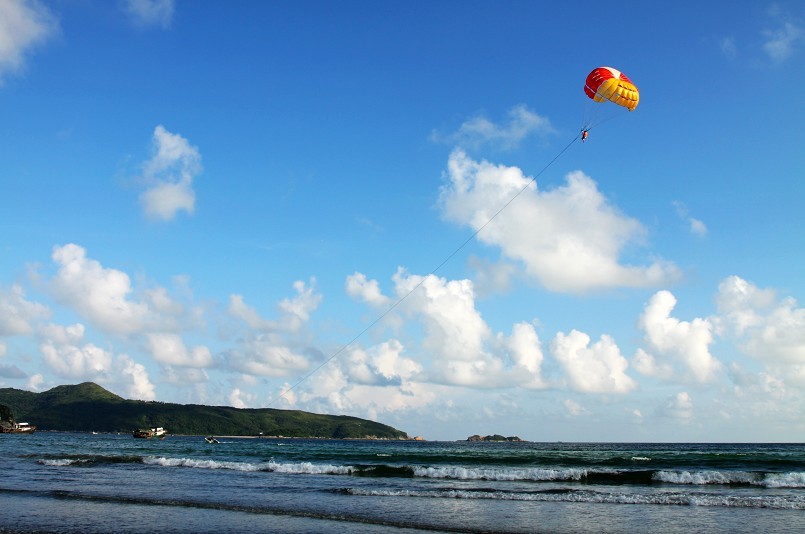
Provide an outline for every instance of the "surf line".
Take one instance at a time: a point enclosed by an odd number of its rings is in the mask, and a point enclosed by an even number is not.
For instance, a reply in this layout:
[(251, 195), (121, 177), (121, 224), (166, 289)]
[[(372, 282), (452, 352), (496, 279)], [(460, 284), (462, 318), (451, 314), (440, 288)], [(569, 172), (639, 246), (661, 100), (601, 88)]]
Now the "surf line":
[(350, 340), (335, 351), (321, 363), (289, 387), (281, 391), (277, 398), (268, 403), (266, 407), (270, 407), (311, 377), (354, 344), (359, 339), (399, 306), (412, 294), (422, 286), (429, 276), (433, 275), (454, 257), (511, 204), (549, 168), (580, 138), (580, 134), (578, 134), (563, 148), (535, 175), (502, 206), (482, 225), (472, 233), (440, 263), (418, 282), (415, 286), (389, 306), (389, 308), (374, 319)]

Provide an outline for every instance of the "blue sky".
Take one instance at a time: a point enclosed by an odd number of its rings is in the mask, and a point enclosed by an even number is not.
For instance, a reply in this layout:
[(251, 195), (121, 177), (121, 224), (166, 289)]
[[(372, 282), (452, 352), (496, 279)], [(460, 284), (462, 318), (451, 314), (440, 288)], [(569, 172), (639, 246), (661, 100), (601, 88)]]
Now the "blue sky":
[[(595, 2), (289, 2), (4, 0), (0, 10), (0, 386), (42, 391), (60, 384), (94, 381), (124, 397), (185, 403), (285, 408), (372, 418), (428, 439), (465, 439), (468, 435), (497, 433), (547, 441), (802, 441), (805, 434), (805, 283), (803, 279), (805, 160), (800, 129), (805, 112), (805, 1), (734, 2), (728, 10), (693, 2), (668, 3), (659, 11), (601, 9)], [(641, 100), (635, 113), (591, 102), (582, 92), (585, 76), (598, 65), (619, 68), (640, 88)], [(589, 117), (598, 121), (583, 145), (576, 136)]]

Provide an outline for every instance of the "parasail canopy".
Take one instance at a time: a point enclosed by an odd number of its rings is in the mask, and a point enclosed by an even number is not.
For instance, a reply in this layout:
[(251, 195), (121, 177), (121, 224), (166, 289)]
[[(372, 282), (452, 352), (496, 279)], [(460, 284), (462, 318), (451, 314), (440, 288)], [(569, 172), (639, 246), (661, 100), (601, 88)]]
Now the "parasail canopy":
[(639, 100), (639, 92), (637, 88), (627, 76), (618, 70), (610, 67), (600, 67), (595, 69), (587, 76), (584, 89), (587, 96), (597, 102), (604, 102), (608, 101), (632, 111), (637, 107)]

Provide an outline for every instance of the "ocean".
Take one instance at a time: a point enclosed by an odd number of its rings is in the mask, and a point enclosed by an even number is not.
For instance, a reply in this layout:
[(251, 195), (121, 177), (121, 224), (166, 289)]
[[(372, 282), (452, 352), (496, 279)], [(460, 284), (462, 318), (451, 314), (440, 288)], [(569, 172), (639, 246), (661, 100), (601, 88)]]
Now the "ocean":
[(31, 435), (0, 435), (0, 532), (317, 532), (359, 533), (422, 532), (511, 533), (662, 532), (805, 532), (805, 444), (687, 444), (365, 441), (219, 437), (220, 444), (209, 444), (201, 437), (169, 435), (165, 440), (134, 439), (131, 435), (39, 432)]

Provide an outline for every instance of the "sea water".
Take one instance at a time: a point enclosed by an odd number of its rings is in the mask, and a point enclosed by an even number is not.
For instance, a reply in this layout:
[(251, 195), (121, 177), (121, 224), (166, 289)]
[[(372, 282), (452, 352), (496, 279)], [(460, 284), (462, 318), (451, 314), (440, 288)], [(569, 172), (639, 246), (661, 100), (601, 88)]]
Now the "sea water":
[(32, 435), (0, 435), (0, 531), (73, 532), (333, 532), (346, 533), (430, 531), (434, 532), (805, 532), (805, 444), (623, 444), (619, 443), (441, 442), (280, 439), (268, 438), (218, 438), (221, 443), (209, 444), (200, 436), (170, 436), (163, 440), (137, 440), (130, 435), (39, 432)]

